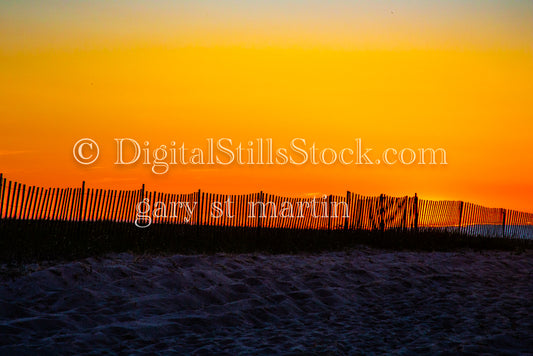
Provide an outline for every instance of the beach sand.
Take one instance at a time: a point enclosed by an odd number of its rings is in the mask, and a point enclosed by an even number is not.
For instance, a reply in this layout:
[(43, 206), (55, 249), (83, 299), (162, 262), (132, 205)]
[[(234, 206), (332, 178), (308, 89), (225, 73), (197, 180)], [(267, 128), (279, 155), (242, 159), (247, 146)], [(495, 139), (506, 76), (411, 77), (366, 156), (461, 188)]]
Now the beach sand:
[(30, 264), (22, 266), (1, 266), (0, 289), (0, 354), (42, 354), (104, 352), (204, 354), (282, 354), (308, 352), (342, 354), (367, 353), (521, 353), (533, 352), (533, 253), (459, 251), (455, 252), (396, 252), (363, 248), (348, 252), (290, 255), (244, 254), (151, 256), (147, 255), (116, 254), (70, 262)]

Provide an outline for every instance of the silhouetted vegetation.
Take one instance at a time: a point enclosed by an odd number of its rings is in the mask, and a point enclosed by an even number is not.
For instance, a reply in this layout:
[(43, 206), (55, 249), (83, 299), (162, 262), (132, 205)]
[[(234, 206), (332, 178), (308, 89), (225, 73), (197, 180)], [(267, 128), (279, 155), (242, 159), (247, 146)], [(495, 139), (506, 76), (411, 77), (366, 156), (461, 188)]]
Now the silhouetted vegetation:
[(74, 259), (114, 252), (155, 253), (179, 253), (184, 254), (207, 253), (241, 253), (260, 252), (276, 254), (283, 253), (302, 253), (351, 249), (361, 245), (395, 250), (442, 251), (466, 248), (484, 250), (492, 249), (505, 250), (515, 250), (532, 249), (533, 240), (475, 236), (437, 230), (423, 229), (417, 232), (408, 229), (374, 230), (307, 230), (291, 229), (203, 226), (176, 224), (154, 224), (148, 228), (140, 229), (130, 223), (112, 222), (75, 222), (40, 220), (2, 220), (0, 226), (0, 260), (4, 262), (23, 262), (53, 259)]

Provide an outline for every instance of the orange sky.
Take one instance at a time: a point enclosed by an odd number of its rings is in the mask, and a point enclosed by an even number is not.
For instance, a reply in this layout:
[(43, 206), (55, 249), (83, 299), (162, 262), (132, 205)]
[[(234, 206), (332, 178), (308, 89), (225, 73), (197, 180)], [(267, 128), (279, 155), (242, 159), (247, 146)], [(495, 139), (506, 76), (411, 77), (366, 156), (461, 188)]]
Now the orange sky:
[[(522, 2), (435, 2), (416, 5), (407, 1), (396, 2), (394, 8), (377, 2), (356, 5), (343, 1), (319, 2), (273, 2), (268, 5), (259, 2), (193, 3), (150, 2), (74, 4), (58, 1), (55, 8), (45, 8), (38, 2), (7, 2), (0, 5), (0, 169), (8, 179), (44, 186), (78, 186), (84, 179), (90, 187), (138, 187), (145, 182), (148, 188), (172, 192), (186, 192), (198, 189), (214, 192), (251, 192), (260, 190), (287, 195), (301, 195), (320, 192), (344, 194), (347, 189), (362, 194), (413, 195), (416, 191), (422, 198), (461, 200), (533, 212), (533, 160), (531, 140), (533, 129), (533, 6)], [(390, 147), (441, 147), (447, 149), (447, 166), (281, 166), (233, 166), (172, 167), (166, 175), (156, 176), (145, 166), (115, 167), (115, 137), (131, 137), (155, 147), (175, 141), (192, 146), (205, 146), (205, 139), (227, 137), (243, 142), (260, 137), (270, 137), (285, 147), (293, 137), (301, 137), (322, 147), (340, 148), (352, 145), (356, 137), (377, 151)], [(101, 158), (92, 166), (81, 166), (72, 157), (72, 146), (81, 137), (91, 137), (100, 144)]]

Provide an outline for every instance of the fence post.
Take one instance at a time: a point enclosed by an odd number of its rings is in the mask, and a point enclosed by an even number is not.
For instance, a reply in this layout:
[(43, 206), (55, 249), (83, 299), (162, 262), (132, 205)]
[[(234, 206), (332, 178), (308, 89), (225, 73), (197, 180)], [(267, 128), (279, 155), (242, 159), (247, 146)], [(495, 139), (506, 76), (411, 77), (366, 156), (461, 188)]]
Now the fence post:
[(85, 181), (82, 181), (81, 193), (80, 195), (79, 206), (78, 217), (78, 221), (82, 221), (83, 211), (83, 205), (85, 189)]
[[(197, 193), (197, 202), (196, 207), (197, 211), (196, 222), (196, 236), (198, 239), (200, 231), (200, 227), (201, 217), (200, 219), (201, 211), (201, 205), (202, 201), (201, 196), (201, 190), (199, 189)], [(191, 217), (191, 224), (192, 222), (192, 215)]]
[(346, 209), (345, 214), (344, 229), (345, 231), (349, 229), (348, 228), (351, 208), (350, 210), (349, 206), (350, 202), (350, 198), (351, 194), (350, 191), (347, 191), (346, 198), (346, 203), (345, 207)]
[(4, 186), (3, 177), (3, 173), (0, 173), (0, 221), (2, 218), (3, 207), (4, 195)]
[(331, 231), (331, 209), (332, 195), (329, 195), (328, 198), (328, 210), (327, 208), (328, 214), (328, 231)]
[(502, 213), (503, 217), (502, 222), (502, 237), (505, 238), (505, 232), (506, 216), (506, 209), (502, 209)]
[[(144, 202), (145, 190), (145, 185), (143, 182), (139, 193), (140, 197), (139, 203), (138, 201), (136, 204), (135, 209), (137, 209), (137, 207), (139, 204)], [(146, 222), (146, 218), (143, 218), (143, 222), (141, 223), (145, 224)]]
[(363, 210), (361, 204), (362, 206), (362, 200), (363, 200), (357, 193), (356, 195), (356, 208), (354, 211), (355, 215), (355, 219), (354, 224), (355, 230), (361, 230), (362, 228), (362, 218)]
[(197, 193), (197, 210), (198, 208), (197, 215), (197, 220), (196, 225), (199, 226), (200, 226), (201, 222), (201, 210), (202, 206), (201, 191), (200, 188)]
[(384, 200), (385, 196), (384, 194), (380, 194), (380, 225), (379, 225), (381, 233), (382, 233), (383, 235), (385, 226), (384, 217), (384, 211), (385, 213), (384, 204)]
[(418, 223), (419, 217), (418, 202), (418, 198), (417, 193), (415, 193), (414, 200), (414, 208), (415, 214), (414, 225), (414, 229), (417, 234), (418, 232)]
[(463, 209), (464, 203), (462, 200), (460, 203), (459, 220), (459, 233), (461, 233), (462, 221), (463, 213)]
[[(263, 205), (264, 204), (259, 204), (258, 214), (257, 219), (257, 225), (256, 225), (258, 233), (261, 228), (261, 216), (263, 213), (263, 209), (262, 211)], [(258, 194), (259, 202), (262, 203), (263, 203), (263, 191), (260, 191)]]

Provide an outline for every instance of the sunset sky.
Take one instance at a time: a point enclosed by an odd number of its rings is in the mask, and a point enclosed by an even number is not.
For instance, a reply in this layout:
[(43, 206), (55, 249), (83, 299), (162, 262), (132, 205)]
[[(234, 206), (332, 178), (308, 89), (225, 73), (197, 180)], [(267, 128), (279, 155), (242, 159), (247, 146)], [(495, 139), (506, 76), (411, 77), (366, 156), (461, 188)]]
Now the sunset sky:
[[(169, 192), (189, 192), (200, 188), (208, 192), (245, 193), (260, 191), (295, 196), (318, 193), (344, 194), (348, 190), (362, 194), (417, 195), (426, 199), (464, 200), (485, 205), (533, 212), (533, 1), (284, 1), (0, 1), (0, 171), (6, 178), (33, 185), (69, 187), (79, 186), (84, 179), (91, 188), (137, 188), (144, 182), (148, 189)], [(269, 138), (286, 147), (292, 138), (301, 137), (322, 147), (352, 147), (356, 138), (378, 151), (388, 148), (442, 147), (447, 150), (447, 166), (345, 166), (338, 164), (330, 166), (175, 166), (165, 175), (155, 176), (146, 165), (116, 167), (114, 138), (130, 137), (142, 142), (149, 140), (152, 148), (175, 141), (190, 146), (205, 146), (205, 139), (227, 137), (244, 143), (257, 138)], [(73, 143), (84, 136), (96, 140), (101, 148), (99, 160), (89, 167), (78, 164), (72, 156)]]

